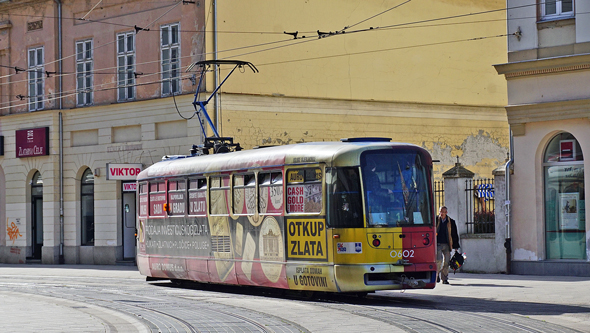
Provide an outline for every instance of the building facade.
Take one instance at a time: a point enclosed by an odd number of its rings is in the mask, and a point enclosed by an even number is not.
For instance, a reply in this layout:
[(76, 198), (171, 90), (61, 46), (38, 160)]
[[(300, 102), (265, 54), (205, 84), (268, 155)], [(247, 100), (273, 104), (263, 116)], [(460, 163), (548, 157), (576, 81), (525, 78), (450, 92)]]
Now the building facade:
[[(505, 81), (495, 73), (491, 64), (507, 62), (505, 40), (498, 37), (504, 30), (503, 1), (429, 0), (425, 2), (367, 1), (360, 8), (356, 2), (337, 1), (276, 3), (268, 0), (243, 2), (193, 1), (148, 2), (139, 0), (115, 1), (18, 1), (0, 2), (0, 132), (3, 153), (0, 157), (0, 243), (0, 262), (19, 263), (23, 262), (105, 264), (134, 259), (135, 251), (134, 230), (135, 218), (134, 173), (160, 160), (165, 155), (187, 154), (192, 145), (202, 143), (201, 128), (192, 104), (200, 73), (185, 70), (200, 59), (234, 59), (252, 62), (261, 72), (234, 73), (208, 109), (221, 135), (233, 137), (244, 147), (312, 141), (331, 141), (347, 137), (378, 136), (425, 146), (439, 162), (436, 166), (437, 179), (459, 159), (479, 177), (489, 177), (495, 168), (503, 164), (508, 150), (508, 129), (504, 107), (507, 103)], [(210, 68), (204, 78), (206, 92), (211, 93), (232, 68), (223, 66)]]
[(565, 0), (549, 1), (539, 0), (534, 4), (519, 0), (507, 0), (508, 34), (508, 63), (495, 66), (498, 72), (507, 79), (508, 95), (507, 117), (513, 134), (513, 169), (509, 176), (510, 196), (509, 202), (512, 272), (519, 274), (560, 275), (573, 275), (590, 276), (590, 226), (585, 213), (590, 205), (584, 200), (590, 180), (585, 173), (590, 147), (590, 54), (590, 5), (587, 1)]
[[(135, 177), (140, 170), (171, 154), (188, 154), (191, 146), (203, 142), (199, 124), (179, 117), (178, 112), (189, 117), (194, 111), (192, 103), (196, 85), (191, 75), (180, 69), (204, 58), (204, 8), (195, 4), (127, 2), (123, 5), (107, 1), (95, 8), (82, 1), (38, 1), (33, 5), (25, 0), (0, 4), (2, 19), (0, 49), (2, 99), (0, 123), (0, 132), (3, 138), (3, 154), (0, 158), (0, 220), (2, 232), (0, 238), (0, 262), (11, 263), (40, 262), (48, 264), (64, 263), (105, 264), (135, 260)], [(193, 33), (181, 33), (183, 28)]]

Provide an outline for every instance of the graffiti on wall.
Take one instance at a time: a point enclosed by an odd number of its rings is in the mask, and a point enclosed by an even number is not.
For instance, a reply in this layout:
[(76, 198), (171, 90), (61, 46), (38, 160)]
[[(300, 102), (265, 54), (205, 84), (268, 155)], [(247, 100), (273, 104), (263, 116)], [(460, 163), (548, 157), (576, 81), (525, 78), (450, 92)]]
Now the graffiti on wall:
[(22, 234), (20, 234), (18, 226), (14, 223), (16, 222), (11, 222), (10, 225), (7, 223), (7, 234), (9, 238), (10, 242), (11, 240), (13, 246), (18, 237), (22, 237)]

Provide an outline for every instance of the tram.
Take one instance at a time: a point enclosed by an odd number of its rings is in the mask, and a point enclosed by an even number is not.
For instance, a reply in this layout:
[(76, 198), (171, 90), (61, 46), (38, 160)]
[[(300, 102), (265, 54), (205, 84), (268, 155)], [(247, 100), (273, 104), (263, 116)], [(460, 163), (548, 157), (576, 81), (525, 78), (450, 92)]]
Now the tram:
[(168, 157), (147, 168), (138, 175), (138, 213), (137, 220), (138, 242), (137, 265), (141, 274), (153, 278), (248, 286), (258, 286), (293, 290), (344, 293), (362, 293), (384, 290), (419, 288), (432, 289), (436, 284), (436, 236), (434, 226), (435, 216), (432, 185), (432, 160), (429, 153), (421, 147), (380, 138), (350, 138), (335, 142), (303, 143), (221, 153)]

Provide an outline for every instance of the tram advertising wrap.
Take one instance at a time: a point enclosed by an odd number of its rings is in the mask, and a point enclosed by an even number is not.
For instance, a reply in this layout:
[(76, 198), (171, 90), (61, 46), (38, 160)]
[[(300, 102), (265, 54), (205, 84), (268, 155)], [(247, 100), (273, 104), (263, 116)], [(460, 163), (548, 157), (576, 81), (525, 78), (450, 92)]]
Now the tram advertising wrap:
[(182, 280), (309, 291), (366, 293), (377, 290), (417, 288), (434, 288), (436, 276), (435, 256), (434, 209), (432, 202), (432, 160), (425, 150), (414, 145), (389, 143), (383, 140), (370, 141), (349, 139), (343, 142), (331, 142), (299, 144), (227, 153), (163, 160), (142, 171), (138, 177), (138, 245), (137, 264), (140, 272), (148, 277)]

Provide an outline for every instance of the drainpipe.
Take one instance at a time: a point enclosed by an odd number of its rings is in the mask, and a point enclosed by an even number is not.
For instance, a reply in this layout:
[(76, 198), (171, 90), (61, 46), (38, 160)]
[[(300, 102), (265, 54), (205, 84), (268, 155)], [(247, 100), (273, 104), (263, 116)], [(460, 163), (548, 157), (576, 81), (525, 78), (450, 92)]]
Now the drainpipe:
[(504, 246), (506, 250), (506, 274), (511, 274), (511, 219), (510, 221), (511, 213), (510, 190), (510, 182), (511, 168), (514, 162), (514, 153), (513, 134), (510, 126), (509, 131), (510, 138), (509, 145), (509, 159), (506, 163), (505, 168), (506, 186), (505, 193), (506, 197), (505, 206), (506, 228), (506, 237), (505, 241)]
[[(213, 21), (214, 26), (213, 29), (213, 40), (214, 56), (214, 60), (218, 60), (218, 25), (217, 4), (217, 0), (213, 0), (213, 8), (214, 6)], [(219, 95), (218, 92), (215, 96), (215, 112), (216, 128), (221, 137), (222, 130), (221, 125), (220, 106), (220, 102)], [(219, 66), (215, 64), (214, 75), (214, 88), (218, 87), (219, 81)]]
[(61, 74), (62, 72), (62, 5), (61, 0), (53, 0), (57, 3), (58, 9), (58, 60), (58, 74), (59, 72), (58, 79), (58, 97), (59, 109), (62, 110), (62, 101), (63, 83), (63, 79)]
[[(59, 264), (63, 264), (65, 262), (64, 255), (64, 200), (63, 179), (64, 181), (63, 172), (63, 117), (62, 112), (59, 112), (59, 181), (60, 219), (60, 233), (59, 256)], [(62, 94), (63, 90), (62, 71), (62, 5), (61, 0), (54, 0), (57, 5), (58, 11), (58, 39), (58, 64), (58, 106), (61, 111), (62, 108)]]
[(60, 194), (60, 233), (59, 256), (59, 263), (63, 265), (65, 261), (64, 256), (64, 214), (63, 177), (63, 121), (62, 112), (59, 112), (59, 172), (60, 184), (59, 188)]

